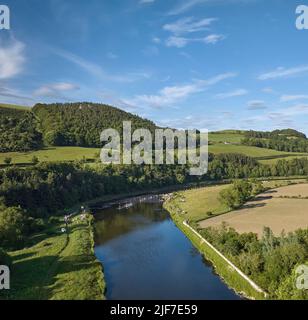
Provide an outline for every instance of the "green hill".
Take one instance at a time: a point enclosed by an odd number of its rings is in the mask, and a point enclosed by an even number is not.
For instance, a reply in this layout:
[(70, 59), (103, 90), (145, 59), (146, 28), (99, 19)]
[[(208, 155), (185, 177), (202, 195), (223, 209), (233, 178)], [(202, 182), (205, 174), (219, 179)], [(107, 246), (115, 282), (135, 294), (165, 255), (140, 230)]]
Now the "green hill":
[(146, 128), (154, 132), (156, 126), (153, 122), (111, 106), (107, 105), (82, 102), (84, 103), (52, 104), (38, 104), (32, 109), (34, 114), (38, 117), (45, 144), (52, 146), (70, 146), (93, 147), (101, 147), (100, 136), (102, 130), (112, 128), (122, 133), (123, 121), (132, 121), (132, 130), (139, 128)]
[[(99, 139), (101, 131), (110, 127), (122, 132), (123, 121), (131, 121), (134, 129), (139, 128), (148, 128), (153, 132), (157, 126), (151, 121), (108, 105), (83, 102), (81, 103), (51, 104), (38, 104), (32, 108), (4, 104), (0, 104), (0, 164), (4, 164), (6, 158), (12, 158), (12, 163), (21, 165), (33, 162), (32, 158), (37, 157), (41, 162), (56, 161), (69, 161), (86, 158), (94, 160), (99, 152), (101, 145)], [(281, 159), (292, 159), (296, 157), (307, 157), (305, 146), (308, 141), (303, 133), (290, 129), (268, 132), (233, 130), (225, 130), (209, 133), (210, 152), (215, 154), (228, 153), (241, 154), (252, 157), (264, 163), (274, 163)]]

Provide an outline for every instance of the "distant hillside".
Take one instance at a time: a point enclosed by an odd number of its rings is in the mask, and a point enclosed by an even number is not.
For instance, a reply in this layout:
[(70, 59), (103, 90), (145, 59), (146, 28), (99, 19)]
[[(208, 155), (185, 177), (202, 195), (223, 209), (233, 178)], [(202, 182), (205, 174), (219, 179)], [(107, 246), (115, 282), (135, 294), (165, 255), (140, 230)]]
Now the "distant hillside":
[(285, 129), (281, 130), (277, 130), (270, 132), (253, 131), (249, 131), (245, 133), (245, 138), (240, 142), (245, 145), (258, 147), (272, 149), (280, 151), (295, 152), (308, 152), (308, 140), (305, 134), (300, 132), (293, 129)]
[(31, 107), (21, 106), (20, 105), (6, 104), (0, 103), (0, 107), (4, 108), (15, 109), (29, 111), (31, 111)]
[(84, 103), (50, 104), (36, 104), (32, 110), (40, 121), (40, 127), (43, 134), (44, 141), (46, 145), (57, 146), (71, 146), (94, 147), (101, 147), (100, 134), (104, 129), (113, 128), (122, 133), (123, 121), (131, 121), (133, 131), (137, 128), (146, 128), (154, 132), (156, 126), (153, 122), (111, 106), (107, 105), (82, 102)]
[(256, 138), (273, 139), (281, 137), (282, 138), (298, 138), (307, 139), (306, 135), (305, 134), (293, 129), (283, 129), (281, 130), (277, 130), (265, 132), (261, 131), (246, 131), (245, 133), (245, 137), (248, 138)]
[(37, 130), (38, 124), (37, 120), (30, 110), (32, 109), (28, 109), (17, 106), (7, 105), (0, 105), (0, 152), (23, 151), (37, 150), (41, 147), (42, 143), (42, 138), (40, 132)]

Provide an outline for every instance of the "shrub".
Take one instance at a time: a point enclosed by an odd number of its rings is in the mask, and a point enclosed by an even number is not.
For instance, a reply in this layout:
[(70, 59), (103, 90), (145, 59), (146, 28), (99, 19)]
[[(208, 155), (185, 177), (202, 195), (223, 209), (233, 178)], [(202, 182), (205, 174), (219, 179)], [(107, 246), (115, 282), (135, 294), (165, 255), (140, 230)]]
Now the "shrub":
[(12, 158), (8, 157), (7, 156), (4, 160), (4, 162), (6, 165), (10, 165), (12, 161)]
[(3, 210), (0, 214), (0, 242), (5, 246), (14, 247), (22, 243), (24, 239), (24, 233), (27, 227), (26, 220), (23, 215), (23, 211), (19, 208), (14, 207), (10, 207)]
[(3, 250), (5, 249), (0, 248), (0, 265), (4, 265), (9, 266), (11, 265), (11, 259), (9, 255)]

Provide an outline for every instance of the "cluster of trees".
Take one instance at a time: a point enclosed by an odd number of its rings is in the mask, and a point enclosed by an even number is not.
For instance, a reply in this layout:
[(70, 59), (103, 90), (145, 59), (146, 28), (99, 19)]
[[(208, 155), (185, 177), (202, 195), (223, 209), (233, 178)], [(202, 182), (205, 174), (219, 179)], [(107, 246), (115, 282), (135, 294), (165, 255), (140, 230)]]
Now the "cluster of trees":
[(120, 134), (123, 129), (123, 121), (132, 121), (132, 130), (139, 128), (146, 128), (154, 132), (156, 126), (153, 122), (111, 106), (84, 102), (82, 103), (50, 104), (38, 104), (33, 107), (33, 113), (40, 119), (41, 129), (43, 133), (44, 144), (54, 146), (71, 146), (94, 147), (101, 147), (100, 135), (103, 130), (111, 128), (116, 129)]
[(236, 180), (233, 185), (221, 191), (219, 197), (220, 201), (224, 204), (231, 209), (235, 209), (240, 207), (251, 198), (256, 195), (264, 191), (265, 189), (261, 181), (253, 180), (250, 181), (246, 180)]
[(245, 133), (245, 138), (240, 142), (245, 145), (271, 149), (288, 152), (308, 152), (308, 140), (305, 134), (292, 129), (286, 129), (284, 130), (276, 130), (272, 132), (249, 131)]
[(14, 207), (18, 206), (27, 211), (24, 213), (36, 217), (47, 217), (59, 210), (70, 207), (77, 203), (106, 195), (166, 186), (171, 185), (179, 184), (192, 181), (194, 177), (190, 176), (188, 166), (153, 166), (147, 165), (141, 166), (121, 165), (98, 165), (93, 168), (81, 163), (40, 163), (33, 167), (23, 168), (11, 167), (4, 170), (0, 171), (0, 197), (2, 197), (4, 205), (8, 207)]
[(0, 152), (17, 152), (21, 151), (23, 152), (40, 149), (42, 146), (42, 136), (38, 129), (38, 122), (34, 114), (29, 111), (3, 107), (0, 106)]
[(229, 228), (224, 223), (220, 229), (208, 228), (202, 231), (203, 235), (216, 247), (240, 268), (243, 272), (249, 276), (264, 289), (271, 293), (273, 298), (283, 298), (308, 299), (308, 294), (307, 290), (296, 290), (294, 275), (294, 270), (298, 265), (305, 264), (308, 258), (308, 229), (294, 232), (287, 235), (283, 233), (277, 238), (269, 228), (264, 229), (263, 237), (259, 240), (256, 234), (252, 233), (239, 234), (233, 228)]
[(283, 130), (265, 131), (255, 131), (251, 130), (249, 131), (245, 131), (245, 137), (248, 138), (254, 138), (273, 139), (278, 137), (291, 138), (298, 138), (307, 139), (307, 138), (305, 134), (293, 129), (281, 129)]
[(249, 178), (272, 177), (302, 176), (308, 175), (308, 158), (297, 158), (289, 160), (282, 159), (277, 161), (275, 164), (267, 165), (260, 163), (253, 158), (241, 155), (242, 154), (222, 154), (218, 155), (209, 155), (209, 171), (206, 178), (213, 180), (229, 179), (230, 178), (234, 179)]

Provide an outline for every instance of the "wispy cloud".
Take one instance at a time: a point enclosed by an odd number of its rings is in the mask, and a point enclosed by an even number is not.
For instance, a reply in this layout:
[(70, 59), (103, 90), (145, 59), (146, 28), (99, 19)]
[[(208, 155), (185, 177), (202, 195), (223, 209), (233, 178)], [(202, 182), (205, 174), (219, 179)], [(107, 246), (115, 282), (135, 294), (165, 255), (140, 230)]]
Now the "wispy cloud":
[(215, 97), (219, 99), (224, 99), (234, 97), (243, 96), (248, 94), (248, 91), (244, 89), (239, 89), (229, 92), (221, 93), (216, 95)]
[(174, 8), (167, 14), (172, 15), (177, 15), (187, 11), (195, 6), (209, 1), (207, 0), (184, 0), (186, 1), (182, 1)]
[(262, 74), (257, 78), (260, 80), (266, 80), (282, 78), (299, 75), (308, 72), (308, 67), (307, 65), (305, 66), (301, 66), (290, 68), (288, 68), (280, 67), (274, 70), (267, 73)]
[(97, 77), (103, 80), (107, 80), (117, 82), (129, 83), (150, 78), (152, 76), (148, 73), (143, 71), (136, 71), (118, 75), (114, 74), (110, 74), (105, 71), (101, 66), (97, 64), (87, 60), (70, 52), (64, 50), (58, 49), (54, 49), (54, 53), (63, 58), (67, 60), (93, 76)]
[(266, 106), (264, 101), (262, 100), (252, 100), (247, 103), (248, 110), (262, 110), (267, 109), (267, 106)]
[(265, 88), (264, 89), (263, 87), (262, 92), (269, 94), (272, 94), (276, 92), (272, 89), (274, 88), (268, 87)]
[(225, 36), (223, 35), (216, 34), (212, 34), (208, 36), (203, 39), (203, 41), (207, 44), (216, 44), (216, 43), (225, 39)]
[(256, 1), (257, 0), (182, 0), (178, 2), (178, 3), (175, 7), (168, 12), (168, 15), (178, 15), (188, 11), (189, 10), (196, 6), (204, 4), (226, 4), (245, 3), (252, 3)]
[(152, 40), (152, 42), (156, 44), (160, 44), (161, 43), (161, 39), (157, 37), (153, 37)]
[(8, 98), (12, 99), (16, 99), (19, 101), (33, 101), (33, 99), (29, 97), (19, 93), (18, 91), (8, 88), (4, 87), (0, 87), (0, 97)]
[(163, 28), (166, 31), (168, 31), (177, 35), (202, 31), (207, 30), (212, 23), (213, 22), (219, 20), (216, 18), (207, 18), (199, 20), (197, 20), (192, 17), (187, 17), (177, 20), (176, 22), (164, 25)]
[(299, 100), (304, 100), (308, 99), (308, 95), (283, 95), (280, 97), (280, 101), (283, 102), (287, 102)]
[(139, 0), (140, 5), (141, 4), (146, 4), (153, 3), (156, 1), (154, 0)]
[(226, 38), (222, 35), (213, 35), (215, 34), (202, 38), (189, 38), (174, 36), (169, 37), (166, 41), (166, 46), (169, 47), (173, 47), (182, 48), (186, 46), (188, 44), (194, 42), (196, 42), (208, 44), (216, 44), (217, 42), (222, 40)]
[(63, 93), (74, 90), (78, 90), (79, 88), (80, 87), (72, 83), (64, 82), (60, 82), (58, 83), (50, 84), (43, 86), (42, 86), (36, 90), (35, 89), (34, 95), (42, 97), (50, 97), (59, 98), (63, 97)]
[(25, 45), (23, 43), (16, 40), (11, 40), (6, 44), (0, 41), (0, 79), (9, 79), (21, 73), (23, 69), (25, 61), (25, 57), (24, 52)]
[(155, 95), (138, 95), (130, 100), (126, 100), (126, 103), (137, 106), (144, 107), (142, 106), (148, 107), (159, 108), (168, 106), (172, 106), (177, 103), (188, 98), (191, 95), (205, 91), (208, 87), (216, 84), (224, 80), (237, 76), (237, 73), (223, 73), (209, 79), (203, 80), (195, 80), (189, 84), (177, 86), (170, 86), (166, 87), (159, 91), (159, 93)]

